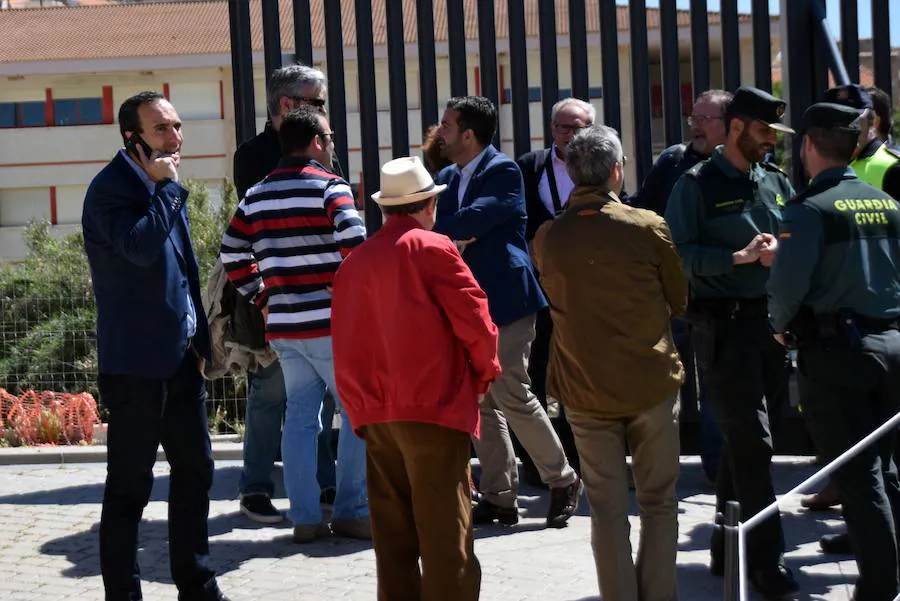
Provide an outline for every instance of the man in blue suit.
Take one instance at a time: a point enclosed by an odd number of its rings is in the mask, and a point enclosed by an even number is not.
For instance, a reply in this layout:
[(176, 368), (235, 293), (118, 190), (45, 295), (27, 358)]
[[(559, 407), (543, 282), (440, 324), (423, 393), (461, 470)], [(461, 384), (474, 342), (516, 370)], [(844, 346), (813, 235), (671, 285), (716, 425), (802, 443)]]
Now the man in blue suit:
[(84, 202), (82, 224), (96, 302), (100, 400), (109, 412), (107, 475), (100, 524), (100, 559), (106, 601), (134, 601), (142, 599), (137, 553), (139, 520), (151, 494), (157, 448), (161, 442), (171, 468), (169, 495), (169, 543), (171, 574), (179, 592), (178, 601), (225, 601), (208, 560), (208, 514), (213, 465), (205, 406), (205, 386), (200, 369), (201, 361), (210, 357), (208, 326), (202, 308), (198, 267), (191, 243), (185, 205), (189, 192), (179, 184), (178, 167), (182, 142), (181, 122), (174, 108), (160, 93), (144, 92), (123, 102), (118, 119), (125, 146), (92, 181)]
[(547, 518), (547, 527), (563, 527), (576, 509), (582, 483), (570, 465), (546, 413), (531, 390), (527, 369), (531, 344), (534, 339), (536, 314), (547, 305), (532, 266), (525, 241), (526, 213), (522, 174), (516, 163), (490, 145), (497, 127), (497, 111), (492, 102), (484, 97), (470, 96), (453, 98), (448, 101), (438, 132), (442, 145), (442, 155), (453, 163), (438, 174), (436, 183), (449, 185), (439, 198), (437, 222), (434, 229), (456, 241), (476, 279), (487, 295), (491, 315), (499, 330), (498, 355), (502, 370), (501, 376), (492, 384), (481, 405), (481, 435), (474, 442), (482, 470), (480, 485), (484, 497), (473, 510), (473, 522), (479, 524), (499, 523), (510, 525), (518, 522), (517, 499), (518, 478), (516, 460), (508, 429), (512, 429), (533, 460), (543, 480), (552, 492)]

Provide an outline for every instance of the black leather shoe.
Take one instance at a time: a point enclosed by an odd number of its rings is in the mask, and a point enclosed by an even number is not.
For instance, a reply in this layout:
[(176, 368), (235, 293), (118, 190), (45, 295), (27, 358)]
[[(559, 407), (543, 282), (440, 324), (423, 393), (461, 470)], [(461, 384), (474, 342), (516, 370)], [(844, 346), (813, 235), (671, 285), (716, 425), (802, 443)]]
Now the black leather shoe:
[(710, 571), (713, 576), (724, 576), (724, 515), (717, 512), (710, 540)]
[(790, 595), (799, 591), (799, 585), (794, 578), (790, 569), (781, 563), (773, 567), (751, 571), (749, 577), (751, 584), (764, 596), (771, 599), (776, 599)]
[(853, 552), (848, 532), (834, 534), (827, 534), (822, 536), (819, 541), (820, 547), (823, 553), (828, 554), (837, 554), (852, 555)]
[(508, 508), (500, 507), (486, 500), (481, 500), (474, 508), (472, 513), (474, 525), (491, 525), (496, 521), (504, 525), (514, 525), (518, 523), (519, 519), (518, 511), (516, 507)]
[(551, 488), (551, 495), (547, 518), (546, 519), (546, 526), (550, 528), (560, 528), (564, 527), (569, 519), (576, 512), (579, 502), (580, 496), (583, 490), (583, 486), (581, 478), (576, 474), (574, 482), (568, 486)]
[(194, 594), (187, 594), (179, 593), (178, 597), (178, 601), (230, 601), (220, 589), (215, 579), (212, 579), (205, 584), (202, 590)]

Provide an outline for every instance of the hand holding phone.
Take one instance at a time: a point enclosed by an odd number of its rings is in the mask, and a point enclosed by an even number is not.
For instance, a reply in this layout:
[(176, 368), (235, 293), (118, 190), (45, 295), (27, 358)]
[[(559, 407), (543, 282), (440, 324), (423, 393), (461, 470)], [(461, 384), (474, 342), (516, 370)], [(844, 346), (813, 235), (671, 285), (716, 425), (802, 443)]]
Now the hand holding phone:
[(165, 179), (170, 179), (174, 181), (179, 181), (177, 169), (180, 158), (178, 154), (164, 155), (153, 150), (139, 134), (135, 132), (126, 140), (125, 146), (127, 151), (138, 161), (150, 178), (155, 182)]

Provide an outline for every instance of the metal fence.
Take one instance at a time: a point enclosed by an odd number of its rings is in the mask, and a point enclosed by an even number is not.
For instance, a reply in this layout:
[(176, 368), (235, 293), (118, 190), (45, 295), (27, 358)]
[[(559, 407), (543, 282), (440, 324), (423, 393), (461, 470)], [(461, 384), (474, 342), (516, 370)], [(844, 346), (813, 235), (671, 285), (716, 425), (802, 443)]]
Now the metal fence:
[[(239, 143), (256, 134), (251, 33), (251, 10), (260, 10), (266, 74), (282, 64), (282, 21), (292, 24), (295, 60), (313, 64), (313, 20), (322, 14), (331, 124), (337, 135), (335, 148), (342, 165), (348, 164), (345, 52), (355, 51), (361, 133), (362, 172), (366, 190), (379, 188), (378, 96), (387, 88), (389, 99), (392, 156), (408, 155), (410, 146), (406, 88), (407, 53), (410, 49), (404, 19), (415, 18), (415, 56), (418, 66), (419, 107), (423, 130), (437, 121), (439, 108), (436, 47), (448, 57), (451, 95), (479, 92), (499, 105), (498, 48), (509, 56), (511, 84), (504, 104), (511, 104), (514, 153), (518, 156), (531, 149), (527, 59), (528, 23), (538, 22), (542, 132), (547, 147), (550, 142), (550, 108), (561, 97), (558, 57), (561, 37), (567, 39), (570, 55), (571, 95), (589, 101), (593, 89), (602, 89), (603, 121), (621, 132), (624, 121), (632, 127), (636, 179), (640, 183), (651, 168), (653, 159), (650, 64), (658, 61), (661, 73), (662, 124), (666, 146), (681, 142), (684, 135), (679, 33), (685, 15), (674, 0), (660, 0), (652, 30), (649, 26), (647, 1), (631, 0), (625, 8), (610, 0), (382, 0), (272, 1), (229, 0), (236, 134)], [(738, 0), (721, 0), (716, 30), (710, 27), (708, 0), (689, 0), (691, 98), (717, 80), (729, 91), (746, 82), (771, 91), (773, 84), (770, 0), (752, 0), (750, 15), (738, 13)], [(781, 0), (779, 28), (781, 38), (783, 95), (789, 103), (789, 120), (797, 124), (804, 110), (828, 87), (829, 54), (815, 34), (826, 11), (825, 0)], [(891, 94), (892, 83), (889, 0), (872, 0), (872, 68), (875, 84)], [(861, 65), (857, 0), (840, 0), (842, 45), (839, 53), (848, 67), (834, 79), (859, 81)], [(377, 86), (373, 27), (386, 27), (388, 76), (387, 86)], [(475, 90), (468, 89), (468, 47), (477, 47), (478, 77)], [(630, 91), (620, 87), (620, 50), (625, 44), (630, 65)], [(749, 19), (752, 29), (752, 56), (742, 55), (739, 32)], [(380, 226), (380, 214), (366, 197), (367, 226), (373, 230)], [(599, 82), (592, 76), (590, 48), (600, 47)], [(794, 160), (791, 166), (798, 190), (805, 186), (801, 164)], [(497, 14), (505, 17), (506, 38), (498, 39)], [(754, 62), (752, 79), (742, 75), (742, 60)], [(446, 23), (446, 41), (436, 46), (435, 32)], [(599, 20), (598, 31), (588, 31), (587, 24), (595, 15)], [(342, 33), (354, 26), (356, 39), (348, 43)], [(712, 73), (713, 53), (720, 59), (721, 73)], [(627, 10), (627, 28), (620, 24), (620, 10)], [(652, 34), (657, 49), (651, 58), (648, 41)], [(799, 139), (794, 138), (792, 155), (799, 156)], [(386, 21), (374, 21), (373, 7), (379, 5), (378, 16)], [(477, 22), (477, 35), (472, 39), (470, 23)], [(559, 23), (556, 15), (567, 15), (567, 22)], [(625, 115), (621, 106), (632, 108)]]
[[(0, 387), (17, 396), (29, 390), (78, 393), (88, 392), (98, 399), (97, 380), (97, 359), (95, 325), (96, 310), (88, 281), (77, 291), (71, 291), (71, 280), (57, 282), (43, 282), (38, 293), (26, 285), (8, 287), (0, 297)], [(207, 382), (207, 408), (211, 428), (218, 433), (228, 433), (241, 430), (246, 402), (246, 377), (234, 375)]]

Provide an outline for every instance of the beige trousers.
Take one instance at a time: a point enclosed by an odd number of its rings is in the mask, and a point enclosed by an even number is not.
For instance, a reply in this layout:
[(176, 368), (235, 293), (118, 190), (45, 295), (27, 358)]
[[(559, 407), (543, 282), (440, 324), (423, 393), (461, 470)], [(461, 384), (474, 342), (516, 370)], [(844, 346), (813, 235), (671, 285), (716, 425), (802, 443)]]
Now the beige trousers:
[(518, 476), (516, 459), (509, 432), (510, 427), (533, 460), (544, 483), (551, 487), (564, 487), (573, 483), (576, 477), (567, 460), (561, 444), (545, 411), (531, 390), (527, 368), (531, 344), (535, 336), (535, 316), (532, 315), (499, 328), (498, 356), (502, 371), (500, 377), (492, 383), (480, 409), (481, 423), (480, 438), (473, 442), (482, 468), (480, 489), (487, 501), (502, 507), (516, 507)]
[[(592, 543), (600, 591), (603, 599), (619, 601), (673, 601), (677, 599), (676, 568), (678, 529), (678, 504), (676, 486), (679, 473), (679, 451), (678, 406), (674, 399), (632, 417), (619, 419), (605, 419), (567, 410), (566, 415), (571, 426), (581, 461), (581, 472), (591, 510)], [(632, 466), (641, 526), (637, 558), (633, 560), (630, 541), (629, 500), (626, 460), (630, 448), (632, 457)]]

